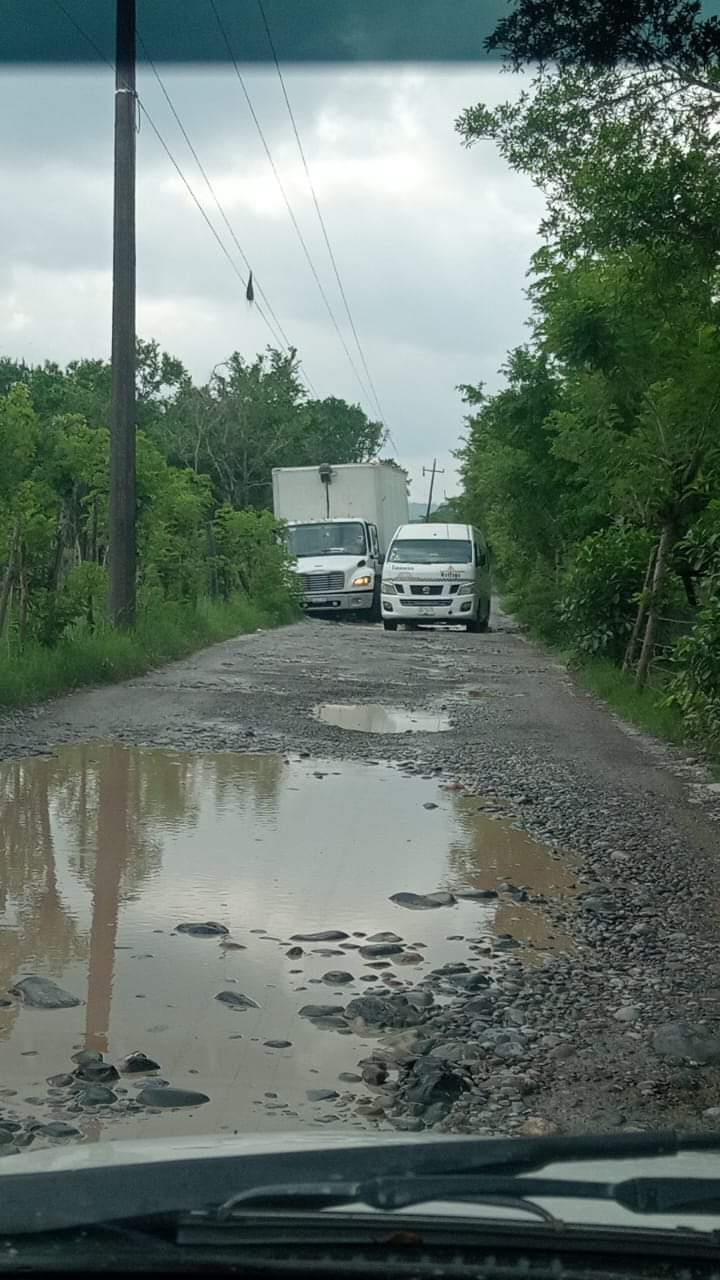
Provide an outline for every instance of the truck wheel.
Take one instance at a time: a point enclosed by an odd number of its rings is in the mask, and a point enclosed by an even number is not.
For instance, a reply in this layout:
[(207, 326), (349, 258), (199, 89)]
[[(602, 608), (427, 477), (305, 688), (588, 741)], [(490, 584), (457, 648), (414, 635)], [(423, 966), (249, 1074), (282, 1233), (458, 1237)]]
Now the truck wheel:
[(389, 631), (396, 632), (398, 626), (397, 622), (384, 619), (383, 622), (383, 626), (385, 631)]

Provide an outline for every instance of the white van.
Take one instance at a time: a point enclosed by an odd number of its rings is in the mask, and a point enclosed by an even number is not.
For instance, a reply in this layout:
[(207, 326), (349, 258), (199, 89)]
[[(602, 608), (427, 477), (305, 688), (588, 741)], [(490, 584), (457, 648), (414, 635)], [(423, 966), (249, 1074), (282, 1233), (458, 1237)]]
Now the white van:
[(436, 623), (463, 625), (471, 632), (484, 631), (488, 626), (491, 601), (491, 581), (488, 549), (482, 534), (468, 524), (428, 523), (403, 525), (395, 532), (384, 563), (382, 575), (381, 606), (384, 629), (394, 632), (399, 624)]

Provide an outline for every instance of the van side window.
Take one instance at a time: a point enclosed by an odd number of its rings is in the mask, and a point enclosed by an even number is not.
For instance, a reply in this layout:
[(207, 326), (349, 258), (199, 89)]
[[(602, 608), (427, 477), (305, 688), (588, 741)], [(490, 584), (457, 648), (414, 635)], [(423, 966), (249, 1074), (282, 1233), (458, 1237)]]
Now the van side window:
[(477, 567), (484, 567), (487, 562), (487, 554), (484, 548), (475, 539), (474, 546), (475, 563)]

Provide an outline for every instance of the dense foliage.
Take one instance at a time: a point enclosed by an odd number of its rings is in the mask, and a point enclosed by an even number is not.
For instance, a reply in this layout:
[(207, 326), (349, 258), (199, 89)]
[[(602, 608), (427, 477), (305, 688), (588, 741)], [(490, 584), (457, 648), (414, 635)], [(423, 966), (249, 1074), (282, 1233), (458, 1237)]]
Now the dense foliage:
[[(368, 460), (377, 452), (383, 436), (381, 425), (370, 422), (360, 408), (333, 397), (315, 402), (304, 395), (295, 358), (270, 350), (249, 363), (236, 353), (216, 369), (207, 385), (196, 387), (180, 362), (162, 352), (155, 342), (138, 342), (137, 447), (138, 590), (141, 617), (166, 606), (196, 607), (204, 599), (229, 600), (238, 594), (261, 605), (267, 616), (285, 616), (293, 609), (293, 578), (275, 520), (269, 512), (273, 466)], [(110, 368), (104, 361), (80, 360), (63, 369), (51, 363), (35, 367), (0, 358), (0, 630), (4, 659), (24, 653), (28, 646), (54, 647), (71, 637), (106, 630)]]
[(515, 67), (537, 57), (542, 63), (530, 88), (500, 106), (474, 105), (456, 123), (465, 146), (492, 140), (512, 167), (530, 175), (547, 198), (540, 247), (531, 264), (532, 338), (505, 360), (503, 389), (491, 396), (480, 386), (462, 388), (468, 408), (466, 439), (460, 451), (466, 511), (488, 529), (503, 582), (515, 607), (538, 631), (586, 656), (599, 655), (634, 673), (637, 687), (661, 683), (691, 731), (720, 742), (720, 151), (717, 145), (718, 80), (716, 47), (720, 33), (694, 3), (648, 0), (610, 6), (611, 22), (591, 19), (597, 5), (520, 0), (493, 37)]

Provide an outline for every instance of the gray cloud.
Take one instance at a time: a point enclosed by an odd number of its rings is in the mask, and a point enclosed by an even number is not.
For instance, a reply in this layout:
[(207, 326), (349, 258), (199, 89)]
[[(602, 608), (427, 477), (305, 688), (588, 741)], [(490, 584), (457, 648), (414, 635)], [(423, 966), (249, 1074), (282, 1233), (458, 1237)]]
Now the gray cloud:
[[(525, 180), (509, 171), (490, 145), (465, 152), (452, 126), (460, 109), (478, 99), (497, 101), (515, 91), (518, 82), (492, 69), (368, 69), (288, 71), (286, 80), (321, 203), (370, 368), (400, 455), (415, 474), (436, 452), (448, 467), (463, 424), (457, 382), (482, 380), (493, 386), (507, 347), (522, 341), (527, 310), (523, 284), (541, 210), (540, 198)], [(6, 73), (0, 80), (0, 110), (18, 123), (0, 139), (0, 169), (6, 198), (0, 208), (0, 351), (34, 360), (108, 354), (112, 196), (112, 75), (98, 71)], [(361, 393), (307, 267), (236, 79), (227, 71), (165, 69), (163, 76), (250, 261), (318, 392), (358, 399)], [(138, 328), (180, 356), (198, 378), (236, 347), (249, 356), (272, 340), (146, 122), (138, 137)], [(353, 347), (277, 82), (270, 72), (251, 71), (247, 82), (277, 165), (349, 346)], [(140, 69), (140, 94), (234, 257), (234, 249), (148, 67)]]

